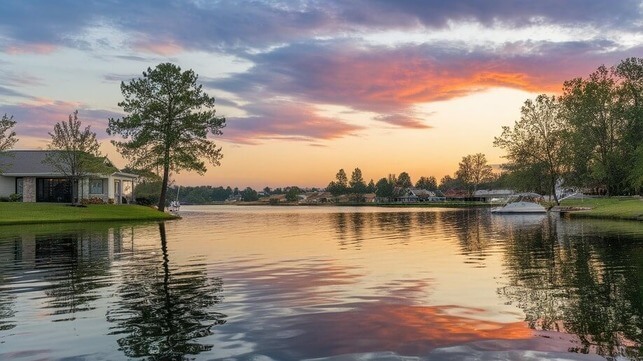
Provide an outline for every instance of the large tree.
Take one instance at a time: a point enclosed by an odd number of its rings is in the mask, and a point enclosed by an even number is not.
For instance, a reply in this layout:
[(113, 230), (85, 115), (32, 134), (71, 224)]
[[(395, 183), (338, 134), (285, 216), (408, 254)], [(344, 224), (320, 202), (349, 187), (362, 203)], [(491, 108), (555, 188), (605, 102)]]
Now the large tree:
[(47, 133), (51, 136), (51, 141), (48, 146), (49, 151), (44, 162), (49, 164), (55, 169), (69, 179), (72, 185), (72, 190), (76, 190), (72, 197), (72, 201), (80, 202), (83, 195), (81, 180), (89, 174), (98, 173), (106, 173), (114, 169), (101, 154), (95, 132), (91, 131), (90, 125), (83, 128), (81, 122), (78, 118), (78, 109), (69, 115), (68, 121), (59, 122), (55, 124), (53, 132)]
[(492, 177), (492, 168), (487, 163), (486, 156), (481, 153), (476, 153), (478, 154), (464, 156), (459, 164), (459, 168), (455, 176), (462, 181), (467, 187), (469, 195), (472, 196), (479, 184), (489, 181)]
[[(555, 189), (557, 184), (561, 179), (568, 163), (567, 155), (570, 151), (567, 139), (568, 131), (567, 123), (560, 113), (560, 106), (555, 96), (548, 96), (542, 93), (533, 101), (528, 99), (521, 108), (521, 120), (515, 122), (513, 128), (504, 125), (501, 136), (494, 139), (494, 145), (507, 151), (507, 158), (510, 162), (510, 168), (519, 174), (536, 174), (542, 171), (547, 181), (547, 188), (558, 205), (558, 200)], [(518, 177), (513, 180), (521, 179)]]
[(125, 100), (117, 104), (128, 114), (121, 118), (110, 118), (107, 133), (111, 135), (121, 135), (125, 140), (112, 142), (133, 167), (144, 169), (160, 169), (162, 173), (162, 184), (158, 207), (161, 212), (165, 207), (167, 187), (171, 171), (178, 172), (182, 170), (195, 171), (202, 175), (207, 171), (204, 159), (216, 166), (220, 165), (222, 153), (212, 140), (208, 138), (208, 134), (218, 135), (222, 134), (221, 130), (225, 125), (225, 118), (215, 116), (214, 104), (216, 100), (204, 92), (201, 85), (197, 83), (198, 77), (192, 70), (182, 71), (180, 67), (170, 63), (161, 63), (153, 69), (148, 68), (141, 78), (121, 83), (121, 90)]
[(622, 190), (628, 167), (626, 142), (627, 127), (628, 123), (623, 111), (618, 95), (618, 79), (613, 69), (609, 69), (602, 65), (586, 79), (580, 78), (573, 79), (564, 83), (562, 103), (566, 119), (569, 123), (571, 130), (570, 141), (573, 145), (573, 169), (575, 173), (571, 180), (604, 187), (608, 195), (619, 194)]

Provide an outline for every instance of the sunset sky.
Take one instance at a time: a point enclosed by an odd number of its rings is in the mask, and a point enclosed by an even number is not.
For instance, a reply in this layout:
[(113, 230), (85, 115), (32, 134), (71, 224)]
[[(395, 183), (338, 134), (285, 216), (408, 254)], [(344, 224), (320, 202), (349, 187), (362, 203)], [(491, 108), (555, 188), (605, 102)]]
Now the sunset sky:
[(66, 0), (49, 1), (3, 0), (0, 15), (0, 114), (14, 115), (19, 141), (15, 149), (45, 149), (54, 124), (67, 119), (68, 114), (78, 109), (80, 119), (97, 133), (104, 151), (120, 168), (127, 164), (114, 150), (105, 131), (108, 117), (122, 117), (120, 83), (141, 76), (143, 71), (165, 61), (196, 71), (208, 94), (217, 98), (217, 114), (226, 117), (227, 126), (215, 140), (223, 149), (222, 167), (210, 167), (205, 175), (183, 172), (174, 177), (178, 184), (244, 187), (326, 186), (341, 167), (349, 174), (358, 166), (367, 181), (406, 171), (415, 183), (419, 177), (453, 175), (462, 156), (482, 152), (492, 164), (502, 163), (502, 151), (492, 146), (493, 137), (500, 134), (502, 125), (510, 125), (519, 118), (522, 102), (540, 93), (560, 93), (563, 81), (588, 74), (601, 64), (614, 65), (624, 58), (643, 55), (643, 3), (639, 1), (534, 0), (528, 1), (351, 0), (289, 1), (192, 1)]

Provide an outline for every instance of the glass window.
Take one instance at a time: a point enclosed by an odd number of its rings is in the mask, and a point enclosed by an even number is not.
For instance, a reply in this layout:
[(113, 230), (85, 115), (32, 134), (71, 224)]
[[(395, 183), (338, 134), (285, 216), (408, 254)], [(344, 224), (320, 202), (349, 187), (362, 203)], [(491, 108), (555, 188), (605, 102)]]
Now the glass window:
[(103, 180), (101, 179), (91, 179), (90, 182), (90, 188), (89, 193), (92, 194), (103, 194)]
[(16, 178), (16, 192), (14, 193), (22, 195), (23, 193), (23, 178)]

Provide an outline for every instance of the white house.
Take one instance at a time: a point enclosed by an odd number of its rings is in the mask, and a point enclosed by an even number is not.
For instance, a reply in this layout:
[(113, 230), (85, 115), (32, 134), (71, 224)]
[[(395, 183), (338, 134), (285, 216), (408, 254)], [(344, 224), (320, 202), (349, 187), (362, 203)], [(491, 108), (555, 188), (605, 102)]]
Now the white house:
[(93, 174), (82, 179), (74, 184), (59, 171), (44, 161), (50, 151), (44, 150), (11, 150), (0, 153), (0, 197), (7, 197), (12, 194), (21, 194), (23, 202), (54, 202), (71, 203), (73, 198), (81, 197), (85, 199), (98, 198), (104, 202), (123, 203), (129, 203), (133, 201), (132, 191), (137, 179), (137, 175), (121, 172), (116, 168), (109, 174)]

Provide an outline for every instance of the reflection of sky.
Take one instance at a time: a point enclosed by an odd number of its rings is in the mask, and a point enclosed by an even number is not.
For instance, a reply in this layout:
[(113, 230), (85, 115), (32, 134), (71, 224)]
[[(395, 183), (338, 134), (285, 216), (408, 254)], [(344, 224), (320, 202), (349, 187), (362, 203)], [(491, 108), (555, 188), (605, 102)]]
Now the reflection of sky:
[[(223, 314), (227, 323), (215, 326), (196, 342), (214, 347), (196, 357), (206, 359), (232, 357), (247, 359), (261, 355), (277, 360), (294, 360), (350, 354), (375, 357), (379, 351), (393, 355), (420, 355), (429, 360), (459, 360), (464, 355), (478, 355), (480, 360), (492, 359), (506, 351), (518, 360), (554, 355), (537, 352), (564, 352), (578, 339), (566, 334), (528, 329), (522, 304), (499, 292), (523, 270), (514, 270), (506, 263), (530, 247), (548, 247), (535, 234), (563, 227), (567, 233), (587, 228), (554, 221), (496, 217), (485, 211), (425, 209), (262, 207), (185, 206), (182, 210), (183, 220), (166, 223), (170, 280), (180, 289), (181, 277), (195, 273), (222, 280), (222, 302), (207, 310)], [(100, 247), (101, 257), (110, 260), (107, 275), (100, 279), (108, 284), (94, 291), (101, 297), (73, 314), (60, 314), (43, 289), (54, 283), (52, 279), (37, 283), (49, 270), (31, 270), (28, 261), (19, 267), (25, 268), (21, 281), (0, 284), (0, 292), (17, 293), (13, 308), (17, 326), (0, 337), (7, 347), (0, 351), (0, 358), (20, 349), (34, 349), (33, 358), (62, 356), (71, 348), (75, 354), (109, 358), (115, 352), (117, 335), (106, 336), (110, 331), (105, 315), (115, 308), (113, 299), (127, 278), (144, 277), (145, 270), (162, 270), (158, 225), (122, 226), (118, 237), (112, 230), (107, 233), (109, 242), (121, 239), (119, 247)], [(12, 253), (12, 247), (0, 241), (0, 255)], [(91, 259), (86, 251), (80, 258), (84, 262)], [(565, 353), (560, 360), (577, 359)], [(520, 283), (517, 292), (530, 290)], [(23, 335), (28, 344), (17, 341)], [(348, 360), (365, 358), (346, 356)], [(537, 253), (536, 258), (548, 261)], [(514, 249), (523, 244), (528, 248)]]
[[(418, 210), (397, 212), (364, 208), (352, 213), (324, 208), (301, 212), (280, 208), (240, 210), (236, 207), (200, 209), (216, 210), (210, 223), (205, 223), (205, 214), (190, 213), (191, 207), (185, 207), (184, 221), (169, 225), (169, 238), (207, 233), (198, 240), (196, 246), (205, 252), (213, 265), (211, 275), (223, 277), (225, 298), (222, 312), (229, 316), (228, 323), (215, 329), (215, 344), (224, 343), (231, 354), (249, 348), (277, 359), (285, 358), (289, 349), (294, 353), (289, 359), (317, 357), (353, 351), (393, 350), (406, 354), (423, 354), (435, 348), (483, 339), (530, 338), (531, 333), (522, 322), (522, 313), (513, 306), (504, 305), (496, 293), (497, 281), (494, 276), (501, 273), (502, 262), (498, 247), (488, 231), (475, 238), (487, 248), (468, 253), (466, 244), (472, 237), (466, 232), (458, 234), (460, 218), (452, 211)], [(227, 229), (216, 231), (217, 227), (224, 224)], [(181, 248), (177, 239), (176, 252)]]

